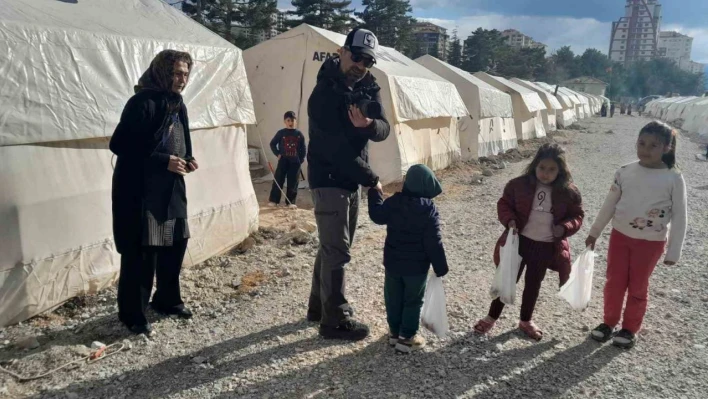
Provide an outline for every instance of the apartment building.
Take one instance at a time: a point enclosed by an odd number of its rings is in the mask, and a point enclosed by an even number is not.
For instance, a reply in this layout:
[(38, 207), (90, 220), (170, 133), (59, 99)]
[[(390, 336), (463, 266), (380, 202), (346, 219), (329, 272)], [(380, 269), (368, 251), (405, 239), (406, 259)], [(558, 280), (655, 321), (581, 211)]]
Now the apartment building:
[(658, 0), (626, 0), (625, 15), (612, 24), (611, 39), (609, 53), (609, 58), (613, 61), (623, 63), (627, 65), (640, 60), (650, 60), (658, 57), (659, 35), (662, 18), (662, 7)]

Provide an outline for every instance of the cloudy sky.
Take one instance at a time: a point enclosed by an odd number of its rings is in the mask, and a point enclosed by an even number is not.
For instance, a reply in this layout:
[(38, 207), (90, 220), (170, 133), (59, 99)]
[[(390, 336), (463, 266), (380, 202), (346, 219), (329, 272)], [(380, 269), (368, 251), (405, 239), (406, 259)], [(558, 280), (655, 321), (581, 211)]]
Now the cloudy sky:
[[(425, 19), (451, 30), (457, 28), (461, 37), (465, 37), (478, 27), (502, 29), (514, 28), (548, 45), (552, 51), (564, 45), (570, 45), (576, 53), (581, 53), (588, 48), (596, 48), (604, 53), (608, 52), (611, 22), (624, 15), (624, 0), (410, 0), (415, 18)], [(708, 63), (708, 0), (663, 0), (664, 17), (661, 30), (675, 30), (694, 37), (693, 54), (694, 61)], [(292, 7), (289, 0), (279, 0), (279, 6), (284, 9)], [(353, 6), (361, 10), (361, 0), (353, 0)]]

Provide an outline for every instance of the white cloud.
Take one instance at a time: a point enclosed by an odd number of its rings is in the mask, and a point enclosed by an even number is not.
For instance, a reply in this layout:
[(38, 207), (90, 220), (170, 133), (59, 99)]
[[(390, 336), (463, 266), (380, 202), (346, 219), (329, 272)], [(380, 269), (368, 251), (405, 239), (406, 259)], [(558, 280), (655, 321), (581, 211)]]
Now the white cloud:
[(455, 20), (428, 18), (419, 18), (447, 28), (449, 32), (453, 29), (458, 28), (458, 37), (465, 38), (478, 28), (503, 30), (508, 29), (516, 29), (540, 42), (548, 45), (551, 52), (567, 45), (571, 47), (576, 54), (582, 54), (587, 48), (595, 48), (604, 53), (608, 52), (611, 23), (606, 23), (590, 18), (555, 17), (535, 16), (509, 16), (498, 14), (485, 14), (483, 15), (465, 16)]
[(671, 24), (662, 26), (662, 31), (676, 31), (694, 38), (692, 52), (693, 61), (708, 64), (708, 28), (687, 28), (677, 24)]

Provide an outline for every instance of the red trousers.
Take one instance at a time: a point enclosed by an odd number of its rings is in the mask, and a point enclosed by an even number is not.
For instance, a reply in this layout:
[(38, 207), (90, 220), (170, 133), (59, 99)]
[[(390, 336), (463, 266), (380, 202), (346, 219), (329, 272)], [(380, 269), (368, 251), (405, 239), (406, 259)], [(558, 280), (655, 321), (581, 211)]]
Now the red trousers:
[[(606, 284), (604, 290), (604, 323), (612, 327), (616, 326), (622, 317), (622, 328), (626, 329), (635, 334), (639, 332), (647, 307), (648, 297), (649, 279), (664, 252), (665, 242), (641, 240), (628, 237), (613, 229), (610, 238), (606, 279)], [(622, 310), (626, 292), (627, 299), (623, 317)]]

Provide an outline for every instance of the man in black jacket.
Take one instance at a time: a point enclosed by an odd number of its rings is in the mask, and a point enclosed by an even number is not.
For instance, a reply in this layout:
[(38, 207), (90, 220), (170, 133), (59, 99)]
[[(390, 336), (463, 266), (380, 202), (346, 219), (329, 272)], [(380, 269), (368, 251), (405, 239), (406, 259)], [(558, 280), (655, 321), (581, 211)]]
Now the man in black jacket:
[[(381, 190), (379, 179), (368, 164), (368, 141), (382, 142), (389, 136), (390, 127), (381, 109), (380, 89), (369, 70), (376, 62), (377, 39), (371, 31), (356, 28), (348, 35), (344, 46), (338, 50), (339, 56), (325, 61), (317, 76), (317, 84), (310, 97), (308, 104), (309, 126), (308, 177), (314, 200), (316, 221), (319, 233), (320, 246), (315, 262), (307, 316), (308, 320), (320, 322), (319, 334), (325, 338), (360, 340), (368, 337), (368, 327), (352, 319), (353, 311), (345, 296), (345, 267), (351, 259), (350, 250), (356, 229), (361, 186)], [(373, 101), (373, 106), (363, 106), (367, 101)]]
[(133, 97), (127, 103), (110, 142), (110, 150), (118, 156), (113, 177), (112, 196), (113, 228), (116, 247), (121, 256), (121, 265), (118, 289), (119, 320), (136, 334), (152, 332), (144, 312), (149, 302), (154, 280), (157, 275), (157, 288), (150, 304), (158, 312), (189, 319), (193, 314), (185, 307), (180, 294), (179, 276), (189, 237), (186, 190), (184, 176), (199, 169), (193, 157), (187, 112), (180, 93), (187, 84), (193, 60), (188, 53), (165, 49), (157, 55), (146, 72), (140, 78)]

